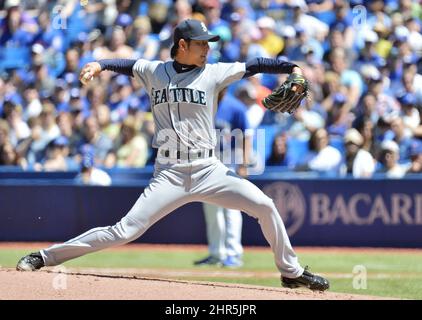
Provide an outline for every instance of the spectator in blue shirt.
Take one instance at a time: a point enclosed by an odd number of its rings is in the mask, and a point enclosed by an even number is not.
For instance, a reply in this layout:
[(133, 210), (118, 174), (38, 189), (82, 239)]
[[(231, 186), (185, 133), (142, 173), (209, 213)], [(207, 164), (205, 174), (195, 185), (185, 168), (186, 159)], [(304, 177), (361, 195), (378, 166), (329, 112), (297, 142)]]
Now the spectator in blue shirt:
[(0, 22), (0, 46), (12, 47), (19, 48), (19, 47), (23, 48), (29, 46), (33, 42), (35, 34), (38, 30), (38, 27), (35, 21), (24, 12), (22, 10), (19, 6), (19, 1), (12, 3), (15, 1), (10, 1), (9, 6), (7, 7), (6, 16)]
[(39, 29), (37, 34), (35, 35), (34, 42), (40, 43), (43, 47), (47, 48), (51, 48), (53, 50), (57, 52), (63, 52), (67, 49), (67, 45), (65, 41), (65, 35), (62, 29), (53, 27), (49, 12), (44, 10), (39, 13), (38, 18)]
[(410, 152), (412, 141), (411, 136), (412, 138), (412, 133), (405, 128), (402, 117), (395, 117), (391, 122), (391, 130), (394, 134), (393, 141), (395, 141), (399, 148), (399, 163), (406, 163), (410, 161)]
[(112, 149), (113, 145), (111, 139), (101, 132), (99, 126), (97, 119), (93, 116), (88, 116), (84, 121), (84, 135), (83, 139), (80, 144), (81, 147), (86, 144), (92, 145), (94, 152), (94, 160), (96, 165), (102, 165), (109, 151)]
[(34, 166), (35, 170), (52, 171), (70, 171), (78, 169), (78, 165), (76, 161), (69, 157), (69, 142), (67, 138), (63, 136), (59, 136), (48, 144), (46, 157), (40, 163), (36, 163)]

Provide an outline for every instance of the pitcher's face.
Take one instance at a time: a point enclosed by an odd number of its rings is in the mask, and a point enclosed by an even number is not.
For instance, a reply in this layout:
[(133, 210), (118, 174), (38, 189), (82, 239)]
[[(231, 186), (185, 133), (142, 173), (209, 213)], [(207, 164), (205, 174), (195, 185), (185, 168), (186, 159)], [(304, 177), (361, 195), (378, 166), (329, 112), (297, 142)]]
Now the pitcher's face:
[(188, 55), (190, 62), (189, 64), (196, 65), (200, 67), (201, 67), (206, 63), (207, 59), (207, 55), (210, 48), (209, 47), (208, 41), (200, 40), (191, 40), (188, 44), (186, 51)]

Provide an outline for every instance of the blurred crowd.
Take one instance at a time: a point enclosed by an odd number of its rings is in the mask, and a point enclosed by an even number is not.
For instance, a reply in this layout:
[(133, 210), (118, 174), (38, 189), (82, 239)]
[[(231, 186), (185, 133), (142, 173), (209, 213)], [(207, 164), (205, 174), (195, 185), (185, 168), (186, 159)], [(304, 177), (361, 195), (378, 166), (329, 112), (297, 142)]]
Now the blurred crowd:
[(247, 61), (255, 57), (267, 57), (292, 60), (300, 66), (311, 83), (311, 94), (294, 116), (270, 112), (262, 106), (261, 99), (285, 79), (287, 75), (258, 75), (231, 85), (226, 93), (243, 105), (251, 130), (265, 128), (270, 133), (265, 136), (271, 140), (267, 154), (254, 154), (268, 166), (282, 166), (290, 170), (313, 171), (332, 176), (351, 175), (365, 179), (380, 171), (388, 177), (399, 178), (409, 173), (422, 173), (422, 125), (420, 119), (422, 108), (422, 3), (415, 0), (357, 1), (331, 0), (268, 0), (262, 1), (230, 0), (168, 0), (146, 1), (117, 0), (95, 1), (0, 0), (0, 166), (20, 166), (26, 170), (64, 171), (77, 170), (82, 166), (138, 168), (154, 162), (155, 155), (151, 145), (154, 128), (148, 94), (133, 78), (108, 72), (101, 73), (99, 78), (82, 87), (78, 80), (79, 69), (87, 62), (108, 58), (149, 59), (169, 60), (173, 26), (187, 18), (201, 19), (212, 33), (220, 35), (221, 41), (210, 44), (209, 63)]

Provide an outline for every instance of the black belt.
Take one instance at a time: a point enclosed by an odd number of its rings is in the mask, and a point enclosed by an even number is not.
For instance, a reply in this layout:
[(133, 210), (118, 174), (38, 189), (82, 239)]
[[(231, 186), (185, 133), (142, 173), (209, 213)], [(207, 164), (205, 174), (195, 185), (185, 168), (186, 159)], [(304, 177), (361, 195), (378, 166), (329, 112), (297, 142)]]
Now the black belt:
[(165, 150), (163, 149), (159, 151), (161, 155), (167, 158), (175, 158), (178, 160), (184, 159), (185, 160), (192, 160), (212, 157), (214, 154), (214, 150), (210, 149), (206, 150), (194, 151), (184, 152), (177, 150), (179, 151), (171, 151), (167, 149)]

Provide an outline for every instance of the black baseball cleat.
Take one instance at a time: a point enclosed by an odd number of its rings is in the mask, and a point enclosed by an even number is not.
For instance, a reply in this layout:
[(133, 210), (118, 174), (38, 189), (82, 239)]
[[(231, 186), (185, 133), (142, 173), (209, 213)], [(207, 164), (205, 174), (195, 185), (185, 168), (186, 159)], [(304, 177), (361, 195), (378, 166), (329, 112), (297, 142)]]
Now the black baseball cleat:
[(39, 269), (45, 266), (43, 259), (39, 251), (35, 253), (32, 253), (20, 259), (16, 267), (16, 270), (21, 271), (34, 271)]
[(213, 256), (209, 256), (205, 258), (194, 262), (194, 265), (197, 266), (208, 266), (212, 265), (216, 266), (220, 266), (222, 265), (222, 261), (220, 259)]
[(329, 289), (329, 281), (324, 278), (320, 276), (315, 275), (308, 271), (308, 267), (306, 266), (304, 271), (302, 275), (296, 278), (291, 278), (281, 277), (282, 285), (283, 287), (290, 288), (306, 287), (312, 290), (319, 291), (324, 291)]

